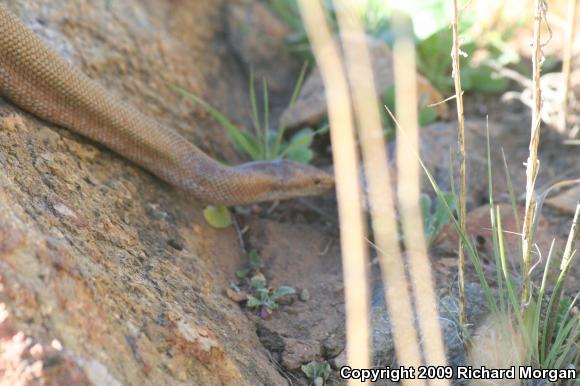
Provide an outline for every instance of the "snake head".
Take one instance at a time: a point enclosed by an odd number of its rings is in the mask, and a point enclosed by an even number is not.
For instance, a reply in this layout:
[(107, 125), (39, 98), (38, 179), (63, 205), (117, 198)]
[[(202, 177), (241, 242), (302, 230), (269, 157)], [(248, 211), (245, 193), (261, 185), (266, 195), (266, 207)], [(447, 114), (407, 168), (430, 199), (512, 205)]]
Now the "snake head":
[(235, 168), (242, 169), (254, 178), (256, 191), (253, 193), (260, 196), (260, 201), (265, 201), (282, 200), (306, 196), (320, 195), (334, 189), (334, 177), (329, 173), (310, 165), (295, 162), (287, 160), (278, 160), (274, 161), (262, 161), (246, 163)]

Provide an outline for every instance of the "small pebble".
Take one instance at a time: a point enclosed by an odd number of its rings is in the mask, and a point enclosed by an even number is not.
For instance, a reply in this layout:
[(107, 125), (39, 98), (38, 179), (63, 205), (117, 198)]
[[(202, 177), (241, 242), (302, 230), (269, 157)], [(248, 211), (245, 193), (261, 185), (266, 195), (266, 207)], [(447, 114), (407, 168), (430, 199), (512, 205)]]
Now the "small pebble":
[(309, 289), (302, 289), (300, 292), (299, 297), (301, 301), (306, 302), (310, 300), (310, 294), (308, 290)]

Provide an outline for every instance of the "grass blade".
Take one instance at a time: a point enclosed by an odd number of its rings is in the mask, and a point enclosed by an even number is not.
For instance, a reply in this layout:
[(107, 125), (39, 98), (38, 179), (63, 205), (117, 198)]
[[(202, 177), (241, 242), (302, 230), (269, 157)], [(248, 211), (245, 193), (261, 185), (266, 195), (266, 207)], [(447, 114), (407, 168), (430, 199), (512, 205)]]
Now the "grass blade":
[[(438, 198), (443, 204), (450, 220), (463, 243), (473, 264), (483, 289), (486, 300), (491, 310), (496, 315), (500, 314), (498, 308), (484, 274), (479, 257), (471, 241), (461, 227), (459, 223), (453, 214), (453, 211), (445, 199), (445, 195), (440, 188), (434, 177), (425, 164), (418, 153), (414, 153), (428, 178)], [(387, 112), (396, 125), (400, 130), (399, 132), (405, 135), (405, 131), (401, 127), (398, 121), (388, 107), (384, 106)]]
[[(250, 83), (249, 87), (252, 116), (258, 144), (263, 143), (262, 138), (263, 140), (263, 135), (260, 122), (258, 113), (257, 100), (255, 89), (255, 81), (253, 69), (250, 73)], [(264, 149), (260, 144), (258, 147), (260, 154), (257, 159), (264, 160)]]
[(450, 220), (454, 227), (458, 235), (461, 239), (474, 265), (477, 274), (483, 289), (486, 300), (490, 308), (494, 314), (500, 314), (496, 303), (486, 279), (477, 253), (475, 250), (471, 241), (463, 231), (458, 221), (453, 215), (453, 211), (449, 206), (445, 199), (444, 193), (441, 190), (435, 179), (419, 156), (417, 154), (421, 166), (425, 172), (439, 200), (441, 200), (446, 210)]
[(493, 174), (491, 160), (490, 139), (489, 124), (488, 117), (486, 117), (486, 133), (487, 155), (488, 188), (490, 218), (492, 230), (492, 241), (495, 260), (495, 265), (497, 278), (499, 297), (500, 305), (500, 309), (505, 312), (507, 310), (506, 305), (506, 295), (503, 288), (502, 272), (501, 271), (502, 264), (500, 260), (500, 253), (498, 241), (496, 218), (494, 208), (493, 179)]
[[(291, 108), (295, 103), (298, 97), (300, 91), (302, 87), (308, 66), (308, 62), (305, 62), (302, 67), (291, 97), (290, 102), (288, 107)], [(280, 127), (278, 131), (273, 149), (273, 154), (278, 154), (286, 127), (285, 117), (282, 116)]]
[[(571, 331), (573, 327), (577, 326), (580, 319), (580, 314), (576, 313), (567, 323), (562, 323), (554, 342), (548, 355), (545, 362), (545, 366), (548, 368), (557, 368), (556, 357), (561, 349), (563, 352), (560, 356), (560, 360), (563, 360), (567, 355), (570, 347), (574, 342), (576, 340), (571, 338), (578, 336), (578, 330), (573, 332), (572, 336), (569, 336)], [(565, 346), (563, 350), (562, 350), (562, 346), (568, 336), (569, 340)], [(568, 347), (568, 350), (565, 348)]]
[[(263, 132), (264, 136), (263, 140), (264, 148), (264, 157), (267, 161), (271, 159), (269, 142), (269, 130), (270, 132), (269, 123), (269, 106), (268, 89), (267, 82), (265, 78), (263, 78), (263, 111), (264, 115), (263, 120)], [(273, 153), (274, 156), (277, 153)]]
[[(517, 200), (514, 189), (511, 177), (511, 172), (510, 174), (507, 161), (503, 147), (501, 149), (503, 162), (507, 185), (511, 203), (512, 208), (516, 224), (516, 229), (521, 229), (521, 222), (518, 209), (517, 211)], [(521, 240), (520, 242), (520, 256), (521, 254)]]
[(253, 159), (259, 159), (260, 153), (258, 144), (247, 134), (242, 131), (237, 127), (224, 115), (208, 103), (199, 97), (178, 86), (170, 85), (171, 88), (178, 93), (194, 102), (199, 104), (207, 110), (221, 125), (227, 129), (230, 135), (236, 144)]
[(539, 362), (540, 355), (539, 344), (539, 337), (540, 323), (541, 311), (547, 286), (547, 280), (552, 260), (553, 253), (553, 249), (555, 244), (555, 239), (553, 239), (549, 250), (541, 284), (540, 290), (538, 295), (538, 299), (535, 305), (533, 322), (531, 332), (532, 330), (533, 355), (532, 355), (532, 349), (531, 347), (528, 353), (528, 364), (530, 361), (532, 356), (534, 356)]
[(497, 213), (497, 234), (499, 250), (499, 254), (501, 259), (502, 270), (505, 281), (510, 303), (514, 312), (522, 333), (528, 345), (527, 347), (530, 347), (530, 338), (527, 332), (526, 325), (524, 322), (517, 295), (512, 282), (511, 277), (507, 263), (506, 256), (505, 245), (503, 237), (503, 232), (501, 218), (501, 211), (499, 206), (496, 207)]
[(557, 311), (560, 301), (560, 297), (562, 288), (569, 269), (574, 258), (574, 254), (561, 271), (555, 284), (549, 300), (547, 310), (545, 316), (544, 327), (543, 331), (540, 351), (542, 356), (542, 363), (546, 362), (548, 358), (543, 356), (548, 349), (547, 345), (551, 342), (553, 336)]

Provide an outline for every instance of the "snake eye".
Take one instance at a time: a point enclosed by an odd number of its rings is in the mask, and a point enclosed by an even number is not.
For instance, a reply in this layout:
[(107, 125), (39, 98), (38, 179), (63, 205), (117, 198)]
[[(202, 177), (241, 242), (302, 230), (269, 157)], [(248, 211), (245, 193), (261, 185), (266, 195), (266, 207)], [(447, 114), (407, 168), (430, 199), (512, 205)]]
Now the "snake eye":
[(317, 185), (321, 183), (321, 180), (319, 178), (315, 178), (313, 182), (316, 186)]

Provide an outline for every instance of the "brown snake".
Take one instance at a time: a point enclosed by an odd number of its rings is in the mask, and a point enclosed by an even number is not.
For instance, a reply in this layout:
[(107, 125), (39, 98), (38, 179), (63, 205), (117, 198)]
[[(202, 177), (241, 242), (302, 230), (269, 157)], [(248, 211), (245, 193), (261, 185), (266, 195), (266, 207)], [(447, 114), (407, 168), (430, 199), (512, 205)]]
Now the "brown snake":
[(205, 203), (228, 205), (239, 205), (265, 201), (285, 199), (325, 193), (334, 187), (333, 176), (314, 167), (284, 160), (252, 162), (233, 167), (224, 166), (211, 158), (175, 131), (146, 116), (114, 95), (73, 67), (48, 47), (12, 13), (0, 3), (0, 94), (16, 105), (42, 119), (73, 131), (100, 143), (173, 185), (188, 191)]

